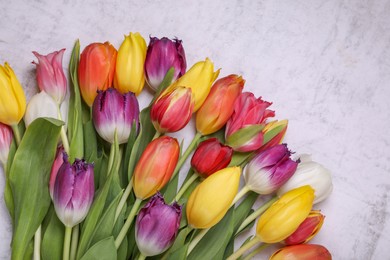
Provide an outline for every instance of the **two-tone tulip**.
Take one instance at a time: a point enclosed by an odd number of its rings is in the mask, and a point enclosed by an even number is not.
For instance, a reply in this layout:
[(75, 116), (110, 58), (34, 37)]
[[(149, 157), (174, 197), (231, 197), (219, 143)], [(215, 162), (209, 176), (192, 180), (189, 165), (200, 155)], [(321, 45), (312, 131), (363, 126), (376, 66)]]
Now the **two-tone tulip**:
[(37, 64), (34, 60), (33, 62), (36, 66), (36, 75), (38, 86), (41, 91), (45, 91), (48, 95), (52, 97), (58, 106), (62, 103), (65, 98), (67, 91), (67, 81), (63, 70), (62, 63), (63, 56), (65, 49), (61, 49), (60, 51), (56, 51), (47, 55), (42, 55), (34, 51), (33, 54), (39, 59)]
[(294, 175), (282, 186), (280, 188), (277, 193), (279, 196), (287, 192), (292, 189), (305, 185), (310, 185), (315, 191), (315, 197), (314, 204), (318, 203), (326, 199), (331, 193), (333, 189), (332, 179), (330, 171), (320, 164), (311, 160), (310, 156), (306, 155), (302, 155), (300, 158), (300, 162)]
[(260, 150), (264, 150), (276, 145), (281, 144), (286, 133), (288, 124), (288, 120), (276, 120), (266, 123), (266, 124), (262, 131), (263, 135), (263, 145), (262, 145)]
[(130, 92), (122, 94), (117, 90), (113, 88), (110, 88), (104, 91), (99, 91), (97, 96), (94, 101), (92, 108), (93, 121), (97, 132), (103, 139), (112, 144), (115, 139), (115, 135), (117, 136), (119, 144), (126, 143), (131, 132), (134, 123), (136, 127), (136, 131), (138, 131), (139, 125), (139, 105), (134, 93)]
[(57, 148), (55, 159), (52, 165), (50, 176), (49, 185), (49, 192), (52, 199), (53, 199), (54, 188), (56, 179), (58, 173), (60, 168), (64, 162), (64, 155), (66, 158), (66, 154), (62, 145)]
[(231, 147), (224, 145), (219, 142), (217, 138), (210, 138), (200, 143), (194, 153), (191, 160), (191, 166), (194, 170), (198, 174), (205, 178), (218, 171), (228, 166), (231, 160), (233, 153), (233, 151)]
[(153, 196), (157, 191), (161, 190), (170, 179), (176, 166), (179, 156), (180, 149), (178, 141), (174, 138), (167, 136), (163, 136), (153, 140), (153, 141), (148, 144), (141, 156), (134, 170), (133, 181), (134, 192), (137, 198), (142, 200)]
[(26, 108), (26, 99), (24, 94), (23, 89), (18, 80), (14, 72), (7, 62), (2, 66), (0, 65), (0, 122), (7, 125), (13, 126), (17, 125), (22, 118), (25, 112)]
[(267, 109), (272, 103), (264, 101), (260, 98), (256, 98), (253, 93), (247, 92), (243, 92), (236, 100), (234, 107), (234, 111), (231, 117), (227, 122), (226, 126), (225, 135), (226, 143), (236, 151), (245, 152), (253, 151), (259, 149), (263, 144), (263, 135), (262, 130), (264, 127), (265, 120), (269, 117), (273, 117), (275, 112)]
[(255, 156), (246, 167), (244, 173), (244, 177), (246, 185), (250, 190), (263, 195), (270, 194), (280, 188), (294, 173), (298, 165), (298, 163), (290, 159), (291, 153), (288, 149), (286, 144), (280, 144), (267, 149)]
[(138, 248), (143, 256), (154, 256), (162, 253), (172, 245), (178, 233), (181, 217), (181, 206), (176, 203), (176, 202), (171, 205), (166, 204), (163, 197), (160, 193), (156, 193), (149, 201), (138, 213), (135, 226), (135, 238)]
[(145, 63), (145, 74), (148, 84), (152, 89), (156, 91), (163, 80), (166, 74), (170, 68), (174, 68), (174, 73), (172, 81), (174, 81), (180, 77), (185, 73), (186, 69), (186, 59), (184, 49), (182, 45), (182, 41), (177, 39), (171, 40), (166, 37), (159, 39), (156, 37), (150, 37), (150, 41), (147, 50), (146, 58)]
[(293, 245), (306, 243), (312, 239), (320, 230), (323, 224), (325, 216), (319, 211), (315, 210), (310, 212), (308, 216), (292, 234), (283, 241), (284, 244), (289, 245)]
[(6, 163), (7, 165), (8, 156), (13, 137), (12, 129), (7, 125), (0, 123), (0, 162), (3, 166), (5, 168)]
[(143, 37), (138, 33), (131, 33), (127, 36), (126, 36), (120, 47), (118, 51), (115, 72), (114, 86), (122, 93), (132, 92), (138, 95), (142, 91), (145, 82), (145, 78), (144, 67), (147, 49), (146, 43)]
[(288, 246), (278, 250), (271, 256), (269, 260), (314, 260), (312, 259), (321, 260), (331, 260), (332, 258), (331, 254), (325, 247), (321, 245), (311, 244), (302, 244), (298, 245)]
[(117, 54), (117, 50), (108, 42), (103, 43), (93, 43), (87, 46), (80, 55), (80, 60), (78, 70), (78, 76), (81, 94), (86, 104), (91, 107), (96, 96), (98, 90), (105, 90), (110, 87), (112, 87), (114, 76)]
[(174, 132), (178, 131), (183, 128), (187, 125), (191, 118), (194, 106), (194, 102), (192, 94), (191, 89), (183, 87), (179, 87), (174, 89), (169, 92), (164, 92), (153, 104), (151, 108), (150, 113), (151, 120), (155, 128), (159, 133)]
[(53, 191), (53, 203), (58, 217), (66, 227), (72, 227), (83, 221), (87, 214), (92, 203), (94, 195), (94, 174), (93, 165), (87, 163), (83, 160), (76, 159), (72, 165), (69, 161), (66, 154), (64, 154), (63, 163), (59, 169), (55, 179)]
[(241, 168), (239, 167), (228, 167), (216, 172), (207, 178), (194, 189), (189, 198), (186, 209), (187, 220), (190, 227), (198, 229), (206, 229), (211, 227), (218, 223), (224, 216), (231, 206), (238, 190), (240, 180)]
[(230, 75), (216, 81), (212, 87), (210, 92), (203, 104), (198, 111), (196, 117), (196, 127), (197, 131), (203, 135), (207, 135), (215, 132), (222, 128), (226, 123), (233, 113), (234, 105), (235, 101), (241, 93), (244, 86), (245, 80), (243, 80), (241, 76), (235, 75)]

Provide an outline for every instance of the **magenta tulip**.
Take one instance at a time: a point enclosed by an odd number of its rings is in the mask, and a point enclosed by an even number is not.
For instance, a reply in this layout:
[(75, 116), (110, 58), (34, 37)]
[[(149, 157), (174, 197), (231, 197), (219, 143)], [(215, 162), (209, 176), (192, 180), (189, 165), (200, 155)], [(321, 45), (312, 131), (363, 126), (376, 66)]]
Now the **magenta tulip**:
[(0, 123), (0, 162), (3, 164), (4, 168), (7, 162), (9, 152), (11, 144), (13, 139), (13, 135), (12, 130), (9, 126), (2, 123)]

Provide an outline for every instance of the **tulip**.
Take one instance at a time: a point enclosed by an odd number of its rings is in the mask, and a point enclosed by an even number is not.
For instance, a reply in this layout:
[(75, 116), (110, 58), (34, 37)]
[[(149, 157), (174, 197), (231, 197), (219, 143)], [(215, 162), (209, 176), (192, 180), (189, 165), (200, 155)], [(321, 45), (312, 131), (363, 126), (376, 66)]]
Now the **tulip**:
[(24, 93), (22, 87), (19, 82), (14, 72), (7, 62), (2, 66), (0, 65), (0, 122), (7, 125), (13, 126), (17, 125), (22, 118), (25, 112), (26, 106), (26, 101)]
[(216, 81), (212, 87), (210, 92), (205, 101), (198, 111), (196, 117), (196, 125), (197, 131), (203, 135), (207, 135), (215, 132), (222, 128), (226, 123), (233, 113), (234, 103), (236, 99), (241, 93), (244, 86), (245, 80), (243, 80), (241, 76), (234, 75), (230, 75)]
[(244, 177), (246, 185), (249, 189), (259, 194), (265, 195), (270, 194), (275, 191), (287, 181), (294, 173), (297, 167), (298, 163), (290, 159), (291, 152), (290, 152), (285, 144), (281, 144), (270, 148), (256, 155), (245, 168)]
[(129, 92), (123, 95), (113, 88), (110, 88), (104, 91), (99, 91), (97, 96), (94, 101), (92, 108), (93, 121), (97, 132), (103, 139), (112, 144), (114, 143), (115, 135), (116, 133), (118, 140), (118, 144), (127, 143), (133, 124), (136, 126), (136, 131), (138, 131), (139, 125), (139, 105), (134, 93)]
[(269, 260), (314, 260), (312, 259), (321, 260), (331, 260), (332, 257), (329, 251), (325, 247), (321, 245), (311, 244), (302, 244), (300, 245), (288, 246), (278, 250), (271, 256)]
[(179, 87), (171, 91), (160, 96), (153, 104), (151, 108), (150, 115), (153, 124), (158, 133), (174, 132), (178, 131), (186, 126), (186, 125), (190, 120), (192, 115), (194, 104), (193, 98), (191, 93), (191, 89), (183, 87)]
[(212, 174), (196, 187), (189, 197), (186, 209), (187, 221), (191, 228), (204, 229), (210, 228), (219, 222), (224, 216), (229, 209), (238, 190), (240, 180), (241, 168), (239, 167), (228, 167)]
[[(34, 95), (30, 100), (27, 106), (26, 112), (24, 116), (24, 121), (27, 128), (35, 119), (44, 117), (58, 119), (58, 108), (57, 104), (52, 97), (48, 95), (45, 91), (41, 91), (41, 92)], [(64, 100), (60, 106), (61, 115), (61, 119), (64, 120), (65, 125), (67, 124), (68, 112), (68, 100)]]
[(275, 120), (270, 122), (266, 124), (262, 131), (264, 137), (263, 144), (260, 150), (264, 150), (276, 145), (281, 144), (285, 135), (287, 128), (288, 124), (288, 120), (283, 120), (279, 121)]
[(193, 96), (195, 101), (194, 112), (198, 110), (204, 102), (210, 91), (212, 84), (218, 76), (220, 70), (214, 71), (214, 66), (212, 62), (207, 58), (205, 59), (207, 60), (198, 62), (191, 67), (184, 75), (177, 80), (170, 86), (166, 90), (167, 92), (174, 88), (178, 87), (183, 86), (187, 88), (191, 88)]
[(306, 243), (312, 239), (320, 230), (324, 221), (325, 216), (320, 213), (322, 212), (318, 211), (311, 211), (307, 218), (302, 222), (295, 232), (288, 237), (283, 241), (284, 244), (289, 245), (294, 245), (299, 244)]
[(184, 49), (182, 45), (182, 41), (177, 39), (171, 40), (165, 37), (161, 39), (154, 37), (150, 37), (150, 41), (147, 50), (146, 58), (145, 63), (145, 73), (146, 79), (149, 85), (152, 89), (156, 91), (163, 80), (166, 74), (170, 68), (174, 67), (174, 73), (172, 81), (176, 80), (184, 74), (186, 70), (186, 59)]
[(12, 129), (8, 126), (4, 124), (0, 123), (0, 161), (5, 169), (6, 163), (7, 165), (8, 156), (13, 137)]
[(92, 203), (94, 194), (94, 176), (93, 165), (87, 163), (83, 160), (76, 159), (72, 165), (69, 163), (66, 153), (63, 158), (64, 162), (59, 169), (56, 177), (53, 192), (53, 203), (58, 217), (66, 227), (72, 227), (83, 221), (87, 214)]
[(226, 126), (225, 135), (226, 143), (236, 151), (241, 152), (250, 152), (259, 149), (263, 144), (263, 135), (262, 130), (264, 127), (264, 123), (267, 118), (275, 116), (273, 111), (267, 109), (272, 103), (264, 101), (260, 98), (256, 99), (253, 93), (243, 92), (234, 104), (234, 111), (231, 117), (227, 122)]
[(144, 86), (145, 81), (144, 77), (144, 65), (146, 56), (147, 48), (146, 43), (143, 37), (138, 33), (130, 33), (125, 39), (118, 50), (118, 54), (116, 64), (114, 84), (117, 89), (122, 93), (133, 92), (137, 95), (141, 92)]
[(138, 248), (143, 256), (152, 256), (160, 254), (169, 248), (173, 243), (178, 233), (181, 217), (181, 206), (176, 203), (169, 205), (166, 204), (161, 194), (157, 192), (150, 200), (139, 212), (136, 220), (135, 231), (135, 238)]
[(36, 66), (36, 75), (39, 89), (46, 92), (50, 96), (51, 96), (59, 106), (65, 98), (67, 90), (67, 81), (63, 70), (62, 63), (63, 56), (65, 49), (62, 50), (51, 53), (47, 55), (42, 55), (34, 51), (33, 54), (39, 59), (37, 64), (34, 60), (33, 62)]
[(80, 55), (80, 60), (78, 70), (78, 75), (81, 94), (86, 104), (91, 107), (96, 96), (98, 90), (105, 90), (112, 86), (114, 76), (117, 51), (108, 41), (104, 43), (93, 43), (87, 46)]
[(57, 175), (60, 168), (64, 162), (64, 156), (66, 156), (63, 146), (59, 146), (57, 149), (55, 159), (52, 165), (50, 176), (49, 185), (49, 190), (51, 198), (53, 199), (54, 187)]
[(311, 210), (314, 198), (314, 190), (309, 186), (302, 186), (302, 187), (292, 190), (283, 195), (264, 212), (260, 217), (257, 223), (256, 234), (260, 241), (267, 243), (273, 243), (280, 242), (292, 234), (307, 217)]
[(178, 141), (174, 138), (167, 136), (163, 136), (153, 140), (153, 141), (148, 144), (141, 156), (135, 168), (133, 178), (134, 193), (138, 199), (145, 199), (150, 197), (163, 188), (170, 179), (178, 161), (180, 149)]
[(279, 196), (283, 194), (292, 189), (305, 185), (310, 185), (315, 191), (315, 197), (314, 204), (318, 203), (326, 199), (331, 193), (333, 189), (332, 180), (330, 171), (320, 164), (311, 160), (310, 156), (304, 155), (300, 157), (300, 163), (294, 175), (279, 189), (277, 193)]
[(215, 138), (210, 138), (200, 143), (198, 147), (195, 151), (192, 157), (191, 161), (191, 165), (194, 170), (200, 175), (205, 178), (218, 171), (228, 166), (231, 160), (233, 153), (233, 151), (231, 147), (222, 144)]

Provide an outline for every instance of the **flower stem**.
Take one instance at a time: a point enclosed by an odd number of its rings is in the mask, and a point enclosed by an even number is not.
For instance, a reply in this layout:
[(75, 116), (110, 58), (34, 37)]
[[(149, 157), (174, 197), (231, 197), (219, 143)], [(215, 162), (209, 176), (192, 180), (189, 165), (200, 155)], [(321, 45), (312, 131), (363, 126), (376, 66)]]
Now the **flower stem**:
[(246, 184), (237, 194), (234, 199), (231, 205), (232, 206), (240, 199), (251, 190), (250, 189)]
[(237, 230), (235, 234), (235, 235), (242, 231), (245, 227), (259, 216), (273, 204), (278, 198), (276, 196), (270, 200), (263, 205), (247, 217), (242, 223)]
[(180, 170), (182, 166), (191, 153), (195, 148), (198, 141), (202, 136), (198, 131), (187, 148), (180, 158), (176, 166), (172, 176), (171, 179), (173, 179)]
[(146, 259), (146, 256), (141, 253), (140, 253), (138, 257), (138, 260), (142, 260)]
[(117, 237), (115, 241), (115, 246), (117, 250), (120, 246), (130, 227), (139, 208), (142, 201), (141, 199), (137, 198), (136, 199), (132, 208), (126, 221)]
[(259, 238), (257, 237), (252, 238), (249, 242), (245, 244), (235, 252), (226, 259), (229, 260), (233, 260), (237, 259), (244, 253), (251, 248), (257, 244), (261, 242)]
[(179, 201), (179, 200), (183, 195), (186, 191), (191, 185), (199, 176), (196, 172), (193, 172), (190, 178), (182, 185), (173, 202), (175, 201)]
[(243, 260), (248, 260), (253, 259), (255, 255), (256, 255), (266, 248), (270, 245), (272, 244), (263, 243), (244, 258)]
[(116, 144), (112, 143), (110, 149), (109, 161), (108, 162), (107, 175), (109, 174), (113, 165), (115, 154), (115, 145)]
[(154, 140), (162, 135), (161, 134), (159, 131), (156, 131), (155, 135), (154, 135), (152, 140)]
[(114, 224), (116, 222), (130, 194), (132, 190), (133, 185), (133, 179), (131, 179), (126, 188), (117, 207), (114, 220)]
[(192, 252), (195, 247), (200, 241), (207, 233), (210, 229), (211, 228), (206, 228), (208, 229), (202, 229), (192, 241), (190, 242), (187, 253), (187, 256)]
[(77, 224), (77, 225), (73, 227), (73, 230), (71, 238), (70, 258), (70, 260), (74, 260), (76, 259), (76, 255), (78, 247), (79, 234), (79, 230), (80, 230), (79, 224)]
[[(62, 125), (61, 127), (61, 131), (60, 133), (63, 146), (66, 153), (69, 154), (69, 150), (70, 148), (68, 139), (66, 134), (65, 125)], [(60, 109), (60, 105), (57, 105), (57, 116), (59, 120), (63, 121)]]
[(21, 141), (21, 137), (20, 132), (18, 126), (19, 125), (11, 125), (11, 129), (12, 128), (15, 139), (17, 146), (19, 146)]
[(35, 233), (34, 238), (34, 250), (33, 259), (36, 260), (40, 260), (40, 256), (41, 238), (42, 233), (41, 230), (41, 225), (40, 225)]
[(71, 241), (72, 227), (67, 227), (66, 225), (65, 229), (65, 233), (63, 249), (63, 260), (69, 260), (70, 243)]

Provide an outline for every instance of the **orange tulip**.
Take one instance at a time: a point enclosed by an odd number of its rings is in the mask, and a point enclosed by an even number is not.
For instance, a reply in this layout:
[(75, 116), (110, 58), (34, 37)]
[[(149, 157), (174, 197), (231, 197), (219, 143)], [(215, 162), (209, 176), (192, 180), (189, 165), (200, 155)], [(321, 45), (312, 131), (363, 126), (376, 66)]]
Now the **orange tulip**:
[(269, 260), (310, 260), (314, 259), (319, 260), (331, 260), (332, 257), (329, 251), (325, 247), (321, 245), (311, 244), (299, 244), (301, 245), (288, 246), (278, 250), (271, 256)]

